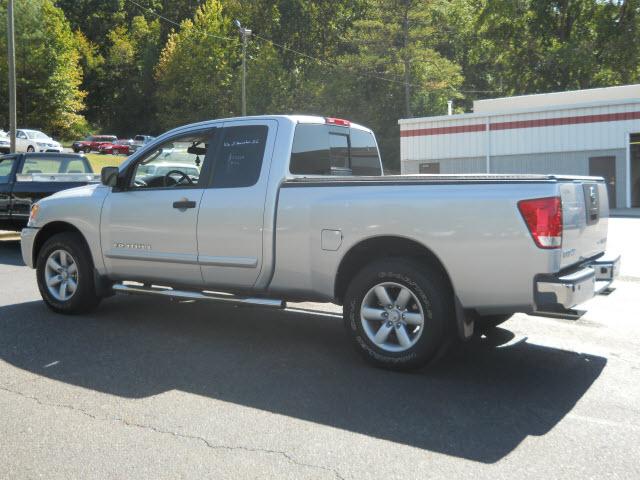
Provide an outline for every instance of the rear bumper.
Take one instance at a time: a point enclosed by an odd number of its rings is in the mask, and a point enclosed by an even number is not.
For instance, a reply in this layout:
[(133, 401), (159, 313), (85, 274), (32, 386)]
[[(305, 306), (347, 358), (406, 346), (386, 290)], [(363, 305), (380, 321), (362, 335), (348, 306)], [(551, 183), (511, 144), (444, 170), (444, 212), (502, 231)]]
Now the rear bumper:
[(545, 276), (537, 279), (535, 283), (535, 299), (537, 310), (542, 311), (552, 311), (560, 308), (569, 309), (590, 299), (607, 288), (619, 274), (620, 268), (620, 256), (612, 257), (605, 256), (584, 265), (578, 270), (561, 276)]

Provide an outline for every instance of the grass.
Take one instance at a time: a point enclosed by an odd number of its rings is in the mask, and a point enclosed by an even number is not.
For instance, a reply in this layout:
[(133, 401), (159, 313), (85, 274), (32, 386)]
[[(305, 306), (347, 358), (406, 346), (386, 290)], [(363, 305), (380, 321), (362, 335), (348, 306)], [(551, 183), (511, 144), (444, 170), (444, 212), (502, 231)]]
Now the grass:
[(85, 155), (89, 161), (95, 173), (100, 173), (102, 168), (106, 166), (119, 166), (123, 161), (127, 159), (127, 156), (121, 155), (115, 155), (92, 153), (85, 154)]

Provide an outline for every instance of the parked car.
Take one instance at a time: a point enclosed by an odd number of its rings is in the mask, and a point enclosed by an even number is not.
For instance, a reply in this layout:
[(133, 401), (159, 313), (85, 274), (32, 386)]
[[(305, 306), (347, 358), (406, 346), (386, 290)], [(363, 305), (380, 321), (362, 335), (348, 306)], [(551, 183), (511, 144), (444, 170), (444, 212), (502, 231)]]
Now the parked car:
[[(342, 305), (346, 330), (357, 350), (373, 364), (396, 369), (418, 368), (441, 353), (455, 336), (470, 339), (475, 325), (487, 329), (517, 312), (574, 316), (573, 308), (605, 290), (619, 272), (620, 257), (605, 257), (608, 216), (607, 190), (602, 178), (546, 175), (440, 175), (384, 176), (375, 138), (369, 129), (340, 119), (300, 116), (266, 116), (209, 121), (177, 128), (159, 137), (119, 167), (103, 167), (100, 184), (65, 191), (37, 203), (21, 236), (23, 261), (36, 270), (39, 288), (46, 305), (58, 313), (77, 313), (93, 308), (112, 292), (283, 308), (288, 300), (330, 302)], [(202, 166), (197, 179), (181, 166), (149, 175), (146, 167), (156, 162), (175, 163)], [(162, 155), (167, 144), (171, 153)]]
[(7, 133), (2, 130), (0, 130), (0, 153), (5, 154), (10, 153), (10, 139)]
[(102, 154), (114, 154), (112, 155), (122, 154), (129, 155), (131, 152), (130, 148), (132, 141), (131, 139), (119, 139), (114, 142), (110, 143), (103, 143), (98, 146), (98, 152)]
[(26, 225), (32, 204), (45, 197), (62, 190), (99, 181), (99, 177), (94, 174), (90, 164), (84, 156), (72, 154), (42, 153), (24, 153), (0, 156), (0, 230), (19, 230)]
[(130, 147), (132, 153), (134, 152), (141, 147), (152, 141), (155, 137), (147, 135), (136, 135), (133, 139), (133, 141)]
[(113, 135), (92, 135), (80, 141), (76, 141), (72, 144), (72, 148), (75, 153), (83, 152), (85, 153), (89, 153), (92, 151), (98, 151), (100, 145), (107, 143), (113, 143), (117, 141), (117, 137)]
[(18, 129), (16, 132), (16, 152), (55, 152), (59, 153), (63, 151), (61, 144), (42, 132), (37, 130), (25, 129)]

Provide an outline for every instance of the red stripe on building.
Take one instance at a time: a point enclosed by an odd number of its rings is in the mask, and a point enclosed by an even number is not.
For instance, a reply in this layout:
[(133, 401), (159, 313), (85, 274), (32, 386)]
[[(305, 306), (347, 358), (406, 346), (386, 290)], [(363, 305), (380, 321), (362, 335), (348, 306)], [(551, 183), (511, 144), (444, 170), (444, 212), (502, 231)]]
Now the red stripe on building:
[(553, 126), (605, 122), (620, 121), (640, 119), (640, 112), (622, 112), (617, 113), (592, 115), (543, 119), (505, 122), (500, 122), (490, 125), (490, 130), (499, 130)]
[(410, 130), (401, 130), (400, 135), (403, 137), (409, 137), (420, 136), (435, 135), (446, 134), (465, 133), (470, 132), (485, 131), (485, 124), (472, 124), (474, 125), (469, 125), (445, 127), (430, 128)]
[[(620, 121), (640, 119), (640, 112), (627, 112), (604, 114), (553, 118), (503, 122), (499, 122), (490, 124), (490, 130), (498, 130), (528, 128), (580, 124), (604, 122)], [(475, 124), (472, 125), (432, 128), (409, 130), (400, 131), (402, 137), (408, 137), (473, 132), (486, 131), (485, 124)]]

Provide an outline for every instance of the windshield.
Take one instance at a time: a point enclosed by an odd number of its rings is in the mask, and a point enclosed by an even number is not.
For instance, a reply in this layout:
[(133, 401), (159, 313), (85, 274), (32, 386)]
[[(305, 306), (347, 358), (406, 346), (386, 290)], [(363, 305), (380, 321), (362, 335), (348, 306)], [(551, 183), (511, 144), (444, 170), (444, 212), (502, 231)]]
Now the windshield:
[(25, 132), (29, 138), (36, 139), (41, 139), (45, 140), (49, 138), (47, 135), (42, 132), (38, 131), (33, 131), (27, 130)]

